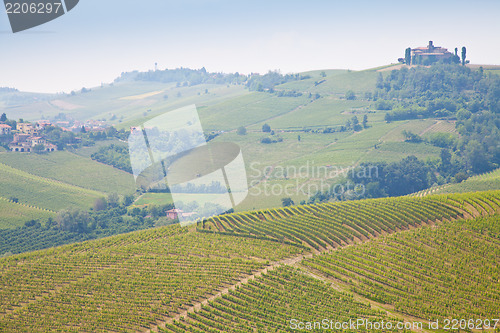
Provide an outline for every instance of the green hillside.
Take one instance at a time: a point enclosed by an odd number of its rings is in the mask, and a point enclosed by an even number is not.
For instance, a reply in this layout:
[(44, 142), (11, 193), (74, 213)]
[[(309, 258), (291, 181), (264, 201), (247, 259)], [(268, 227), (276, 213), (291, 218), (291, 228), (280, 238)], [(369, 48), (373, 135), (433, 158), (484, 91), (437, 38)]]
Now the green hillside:
[(443, 186), (437, 186), (412, 194), (412, 196), (425, 196), (431, 194), (459, 193), (479, 191), (495, 190), (500, 189), (500, 169), (497, 169), (491, 172), (471, 177), (460, 183), (441, 185)]
[(56, 214), (54, 212), (32, 206), (25, 205), (13, 202), (7, 199), (0, 197), (0, 229), (14, 228), (20, 226), (24, 225), (25, 222), (35, 219), (40, 219), (45, 220), (50, 217), (54, 218)]
[[(498, 250), (498, 217), (474, 221), (452, 221), (456, 218), (495, 214), (500, 210), (500, 191), (420, 198), (404, 197), (264, 210), (216, 217), (189, 229), (171, 226), (18, 255), (0, 259), (1, 284), (0, 327), (3, 331), (38, 332), (72, 329), (76, 331), (141, 331), (156, 327), (167, 332), (230, 331), (284, 331), (294, 316), (306, 321), (328, 313), (330, 318), (341, 320), (352, 318), (405, 320), (407, 312), (387, 311), (382, 305), (372, 304), (373, 299), (364, 298), (363, 285), (380, 288), (384, 303), (396, 300), (389, 292), (382, 293), (388, 286), (358, 280), (355, 275), (346, 280), (353, 288), (340, 288), (328, 276), (320, 277), (317, 269), (308, 271), (312, 265), (330, 256), (345, 256), (345, 265), (334, 269), (337, 274), (342, 274), (356, 251), (383, 255), (389, 266), (385, 269), (393, 269), (392, 261), (420, 264), (426, 257), (419, 258), (416, 253), (429, 256), (430, 269), (438, 269), (447, 263), (438, 263), (434, 252), (442, 251), (441, 256), (452, 264), (433, 278), (417, 274), (419, 270), (411, 270), (414, 283), (433, 281), (448, 281), (440, 285), (443, 293), (458, 291), (453, 297), (462, 301), (463, 292), (475, 292), (478, 302), (475, 307), (485, 315), (493, 315), (491, 301), (499, 298), (497, 282), (500, 277), (493, 258)], [(463, 304), (450, 301), (447, 309), (440, 318), (462, 313)], [(479, 268), (478, 254), (493, 246), (494, 251), (484, 255), (493, 259)], [(379, 269), (378, 263), (365, 256), (366, 265), (355, 269)], [(458, 288), (460, 281), (477, 281), (472, 290), (468, 291)], [(418, 294), (410, 289), (404, 292), (405, 300), (418, 300)], [(391, 257), (378, 247), (388, 247), (399, 256)], [(383, 236), (383, 241), (373, 241), (359, 245), (360, 241)], [(334, 247), (347, 249), (317, 256)], [(406, 302), (403, 308), (416, 311), (411, 302)], [(424, 307), (418, 312), (411, 312), (418, 316), (426, 312)], [(283, 265), (302, 266), (300, 271)], [(426, 297), (426, 304), (432, 304), (432, 298)], [(478, 292), (489, 286), (487, 294)], [(397, 278), (407, 270), (395, 273)], [(400, 290), (395, 296), (403, 297)], [(395, 302), (396, 310), (402, 308)]]
[[(330, 70), (306, 72), (300, 74), (303, 79), (293, 80), (273, 87), (274, 92), (249, 90), (244, 83), (218, 84), (194, 84), (126, 79), (85, 92), (58, 96), (54, 100), (16, 107), (16, 117), (35, 120), (43, 117), (52, 117), (61, 113), (79, 120), (92, 119), (103, 120), (119, 129), (128, 129), (164, 113), (189, 104), (196, 104), (202, 125), (206, 132), (214, 131), (219, 133), (213, 142), (233, 142), (240, 145), (246, 164), (249, 182), (256, 193), (261, 193), (273, 186), (283, 187), (293, 184), (296, 190), (289, 196), (297, 203), (315, 194), (314, 187), (305, 193), (299, 190), (301, 184), (319, 185), (324, 182), (335, 184), (343, 181), (342, 177), (316, 179), (310, 175), (283, 178), (255, 176), (257, 169), (261, 175), (267, 168), (299, 168), (308, 165), (313, 168), (324, 168), (329, 166), (350, 167), (363, 163), (396, 162), (412, 154), (422, 160), (439, 160), (440, 148), (427, 144), (416, 144), (403, 141), (402, 130), (409, 130), (419, 134), (450, 131), (449, 126), (438, 127), (439, 121), (415, 119), (387, 122), (383, 119), (387, 111), (376, 110), (374, 100), (370, 97), (376, 87), (377, 79), (381, 73), (387, 76), (389, 72), (381, 72), (373, 69), (362, 71)], [(135, 189), (132, 179), (123, 173), (65, 153), (58, 153), (45, 156), (0, 156), (0, 162), (39, 176), (105, 193), (115, 192), (121, 194), (131, 193)], [(235, 210), (242, 211), (280, 206), (284, 194), (271, 195), (250, 195)], [(358, 131), (340, 129), (355, 116), (360, 121), (367, 115), (367, 127)], [(75, 150), (76, 155), (89, 156), (98, 147)], [(159, 202), (157, 196), (150, 201), (146, 195), (140, 200), (140, 205)], [(274, 135), (263, 133), (261, 129), (266, 122), (274, 131)], [(247, 135), (237, 135), (234, 130), (243, 125), (247, 130)], [(356, 100), (347, 100), (345, 94), (350, 90), (354, 91)], [(266, 136), (278, 142), (267, 144), (260, 141)], [(98, 146), (107, 145), (105, 141), (98, 142)], [(282, 92), (294, 94), (280, 97)], [(53, 161), (58, 164), (51, 167)]]
[(114, 168), (66, 151), (60, 151), (49, 154), (16, 154), (12, 153), (4, 154), (0, 154), (0, 162), (33, 175), (51, 179), (91, 190), (108, 193), (129, 194), (134, 192), (136, 187), (132, 175)]
[(103, 193), (92, 190), (82, 188), (39, 176), (34, 175), (11, 167), (0, 162), (0, 182), (2, 185), (0, 188), (0, 196), (6, 198), (16, 197), (20, 203), (39, 207), (54, 211), (75, 207), (90, 208), (96, 199), (105, 195)]
[(498, 215), (494, 217), (445, 222), (434, 227), (426, 227), (404, 233), (399, 233), (357, 246), (343, 249), (303, 261), (304, 267), (328, 276), (336, 284), (374, 301), (393, 307), (395, 311), (419, 318), (443, 319), (448, 318), (497, 318), (500, 295), (500, 268), (497, 261), (500, 256), (500, 219)]

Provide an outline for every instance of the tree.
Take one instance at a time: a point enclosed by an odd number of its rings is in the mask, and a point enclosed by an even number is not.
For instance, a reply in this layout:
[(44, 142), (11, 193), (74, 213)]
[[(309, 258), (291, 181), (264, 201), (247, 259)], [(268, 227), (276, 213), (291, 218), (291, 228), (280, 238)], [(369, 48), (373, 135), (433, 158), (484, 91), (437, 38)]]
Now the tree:
[(466, 46), (462, 47), (462, 65), (465, 66), (466, 62), (466, 47), (464, 47)]
[(86, 131), (85, 126), (82, 126), (80, 132), (82, 133), (86, 133)]
[(289, 197), (285, 197), (287, 198), (283, 198), (281, 199), (282, 203), (282, 206), (285, 207), (294, 205), (294, 204), (293, 200)]
[(356, 99), (356, 95), (355, 95), (354, 91), (350, 90), (348, 90), (345, 95), (345, 98), (348, 100), (354, 100)]
[(464, 172), (460, 172), (458, 173), (454, 176), (455, 180), (456, 183), (460, 183), (468, 179), (468, 177)]
[(58, 227), (63, 230), (73, 232), (84, 233), (88, 232), (88, 225), (90, 218), (87, 212), (79, 210), (61, 210), (57, 215), (56, 219)]
[(403, 129), (402, 134), (405, 138), (405, 142), (419, 143), (423, 141), (423, 140), (419, 135), (412, 132), (410, 131), (404, 130)]
[(245, 127), (244, 126), (240, 126), (237, 130), (237, 134), (240, 135), (246, 135), (247, 133), (247, 131)]
[(364, 126), (362, 127), (366, 129), (368, 126), (367, 127), (368, 118), (366, 114), (363, 116), (362, 126)]
[(358, 116), (353, 116), (351, 120), (353, 130), (356, 131), (360, 131), (362, 128), (357, 117)]
[(267, 123), (263, 125), (262, 128), (262, 132), (271, 132), (271, 128)]
[(410, 65), (411, 65), (411, 49), (409, 46), (405, 51), (405, 64)]
[(323, 71), (320, 73), (321, 77), (324, 77), (322, 78), (326, 77), (326, 73), (327, 72)]
[(6, 113), (2, 113), (2, 115), (0, 117), (0, 121), (3, 122), (7, 121), (7, 118)]
[(301, 136), (299, 135), (297, 137), (299, 143), (301, 140)]
[(107, 207), (107, 202), (105, 198), (97, 198), (94, 202), (94, 203), (93, 207), (94, 211), (98, 211), (105, 210)]
[(117, 193), (111, 193), (110, 195), (109, 193), (107, 200), (108, 206), (113, 207), (117, 207), (119, 204), (119, 195), (118, 197)]
[(123, 200), (123, 205), (126, 206), (130, 206), (134, 201), (134, 196), (132, 195), (126, 195)]
[(451, 158), (452, 156), (449, 150), (447, 149), (442, 149), (440, 153), (441, 163), (443, 167), (447, 166), (451, 164)]

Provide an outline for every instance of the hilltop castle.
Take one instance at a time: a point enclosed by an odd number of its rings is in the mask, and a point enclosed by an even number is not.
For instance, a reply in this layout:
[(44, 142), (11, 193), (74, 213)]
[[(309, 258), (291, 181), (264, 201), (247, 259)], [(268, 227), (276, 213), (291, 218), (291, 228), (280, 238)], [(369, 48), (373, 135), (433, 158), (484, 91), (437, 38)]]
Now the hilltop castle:
[(445, 48), (438, 46), (434, 46), (433, 41), (429, 41), (428, 46), (424, 47), (419, 47), (411, 49), (407, 49), (407, 52), (410, 51), (410, 63), (408, 63), (408, 60), (404, 58), (400, 58), (399, 61), (407, 63), (409, 65), (429, 65), (436, 62), (440, 61), (445, 62), (451, 62), (453, 57), (457, 55), (450, 52)]

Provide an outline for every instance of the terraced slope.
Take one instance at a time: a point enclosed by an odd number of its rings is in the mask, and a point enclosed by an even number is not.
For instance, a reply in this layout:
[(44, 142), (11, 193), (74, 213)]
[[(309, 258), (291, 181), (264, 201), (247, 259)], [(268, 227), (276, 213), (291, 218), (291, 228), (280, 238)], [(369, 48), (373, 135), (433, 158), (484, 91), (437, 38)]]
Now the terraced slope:
[(455, 207), (443, 197), (431, 198), (389, 198), (347, 202), (288, 207), (214, 217), (198, 224), (199, 231), (212, 232), (235, 233), (249, 236), (278, 239), (309, 247), (319, 251), (340, 246), (390, 233), (415, 227), (440, 219), (449, 219), (463, 217), (459, 207)]
[[(305, 272), (289, 266), (282, 266), (230, 292), (203, 306), (199, 311), (187, 313), (187, 317), (165, 325), (159, 332), (194, 332), (198, 333), (211, 332), (279, 332), (290, 331), (290, 328), (299, 327), (305, 328), (308, 321), (312, 328), (315, 322), (330, 326), (330, 322), (348, 322), (358, 316), (371, 321), (387, 321), (388, 317), (385, 312), (371, 308), (369, 304), (355, 301), (352, 295), (334, 290), (328, 284), (308, 276)], [(322, 319), (327, 319), (326, 323), (321, 323)]]
[(411, 195), (412, 196), (418, 196), (420, 197), (432, 194), (459, 193), (463, 193), (477, 191), (500, 190), (500, 169), (495, 170), (484, 174), (474, 176), (460, 183), (456, 184), (447, 184), (440, 186), (433, 187), (425, 190), (420, 191)]
[[(16, 154), (12, 153), (0, 155), (0, 162), (33, 175), (51, 179), (91, 190), (108, 193), (129, 194), (134, 192), (136, 188), (133, 176), (125, 172), (82, 156), (65, 151), (59, 151), (49, 154)], [(107, 142), (102, 143), (111, 144)]]
[(4, 198), (0, 197), (0, 229), (6, 229), (13, 228), (24, 225), (24, 223), (33, 219), (40, 219), (45, 220), (50, 217), (54, 218), (56, 214), (54, 212), (43, 209), (37, 207), (20, 204)]
[(330, 278), (343, 287), (374, 301), (390, 305), (398, 312), (424, 319), (437, 319), (452, 318), (470, 320), (486, 320), (499, 319), (500, 291), (500, 267), (497, 262), (500, 257), (500, 215), (491, 217), (442, 223), (436, 227), (426, 227), (402, 233), (395, 234), (353, 247), (346, 248), (302, 261), (303, 266)]
[(0, 332), (41, 332), (67, 330), (94, 332), (107, 331), (134, 331), (141, 330), (176, 313), (205, 295), (209, 295), (241, 278), (265, 267), (269, 261), (300, 253), (301, 249), (275, 242), (196, 233), (180, 227), (167, 227), (158, 229), (117, 236), (97, 241), (70, 245), (48, 250), (13, 256), (0, 260)]
[[(8, 257), (0, 260), (0, 331), (41, 332), (64, 330), (97, 332), (108, 331), (147, 331), (153, 329), (182, 332), (206, 331), (210, 332), (245, 331), (250, 327), (260, 332), (283, 331), (291, 318), (307, 322), (329, 313), (331, 319), (388, 317), (366, 305), (368, 301), (355, 302), (349, 288), (363, 296), (376, 294), (377, 300), (397, 306), (403, 317), (421, 300), (430, 305), (411, 313), (416, 316), (428, 314), (434, 303), (423, 291), (430, 291), (435, 281), (439, 294), (457, 292), (446, 305), (454, 309), (443, 314), (463, 314), (463, 307), (454, 304), (463, 298), (488, 315), (497, 300), (500, 279), (496, 265), (498, 256), (498, 216), (495, 216), (496, 228), (484, 223), (472, 228), (460, 229), (461, 222), (454, 221), (434, 222), (462, 217), (497, 214), (500, 210), (500, 192), (491, 192), (419, 198), (393, 198), (295, 207), (229, 215), (213, 218), (189, 229), (172, 226), (144, 231)], [(360, 274), (348, 275), (344, 266), (319, 268), (328, 256), (335, 257), (347, 253), (345, 263), (354, 269), (366, 270), (367, 278), (360, 278)], [(282, 264), (299, 265), (303, 257), (313, 257), (301, 267), (313, 270), (316, 274), (278, 267)], [(325, 274), (324, 279), (340, 276), (334, 281), (341, 292), (314, 280), (318, 274)], [(363, 244), (378, 244), (373, 254), (362, 244), (346, 245), (381, 236), (384, 241), (371, 241)], [(429, 231), (443, 227), (444, 231), (434, 236), (428, 231), (403, 231), (424, 225)], [(348, 251), (360, 251), (368, 256), (358, 265)], [(314, 257), (312, 252), (324, 252), (334, 247), (349, 248)], [(378, 277), (384, 268), (384, 277), (388, 282), (380, 283)], [(387, 267), (379, 267), (378, 259), (387, 263)], [(473, 292), (482, 293), (476, 299), (471, 298)], [(428, 269), (431, 274), (426, 274), (420, 269)], [(258, 281), (249, 283), (256, 275)], [(193, 309), (202, 311), (193, 315)], [(487, 261), (481, 268), (481, 260)]]
[(2, 185), (0, 188), (0, 197), (8, 198), (14, 197), (18, 198), (20, 203), (31, 205), (55, 211), (76, 207), (86, 208), (91, 207), (95, 199), (104, 196), (102, 192), (86, 189), (28, 173), (0, 163), (0, 182)]

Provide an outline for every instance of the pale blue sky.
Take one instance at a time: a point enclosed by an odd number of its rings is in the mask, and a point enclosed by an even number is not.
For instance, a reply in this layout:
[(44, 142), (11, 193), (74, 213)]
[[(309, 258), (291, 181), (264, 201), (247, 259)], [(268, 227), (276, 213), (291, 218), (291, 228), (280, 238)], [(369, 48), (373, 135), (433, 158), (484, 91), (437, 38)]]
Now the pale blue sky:
[(200, 68), (204, 66), (210, 71), (250, 73), (279, 69), (284, 73), (318, 69), (332, 69), (337, 68), (364, 69), (394, 62), (403, 55), (406, 47), (425, 46), (430, 39), (437, 45), (451, 49), (466, 45), (471, 63), (500, 64), (500, 47), (498, 43), (500, 0), (391, 1), (339, 0), (321, 1), (293, 1), (183, 0), (179, 1), (159, 0), (80, 0), (79, 5), (62, 17), (37, 28), (15, 34), (11, 33), (5, 10), (0, 10), (0, 86), (8, 86), (31, 91), (57, 92), (95, 86), (103, 82), (110, 82), (123, 71), (152, 69), (156, 61), (161, 69), (181, 67)]

